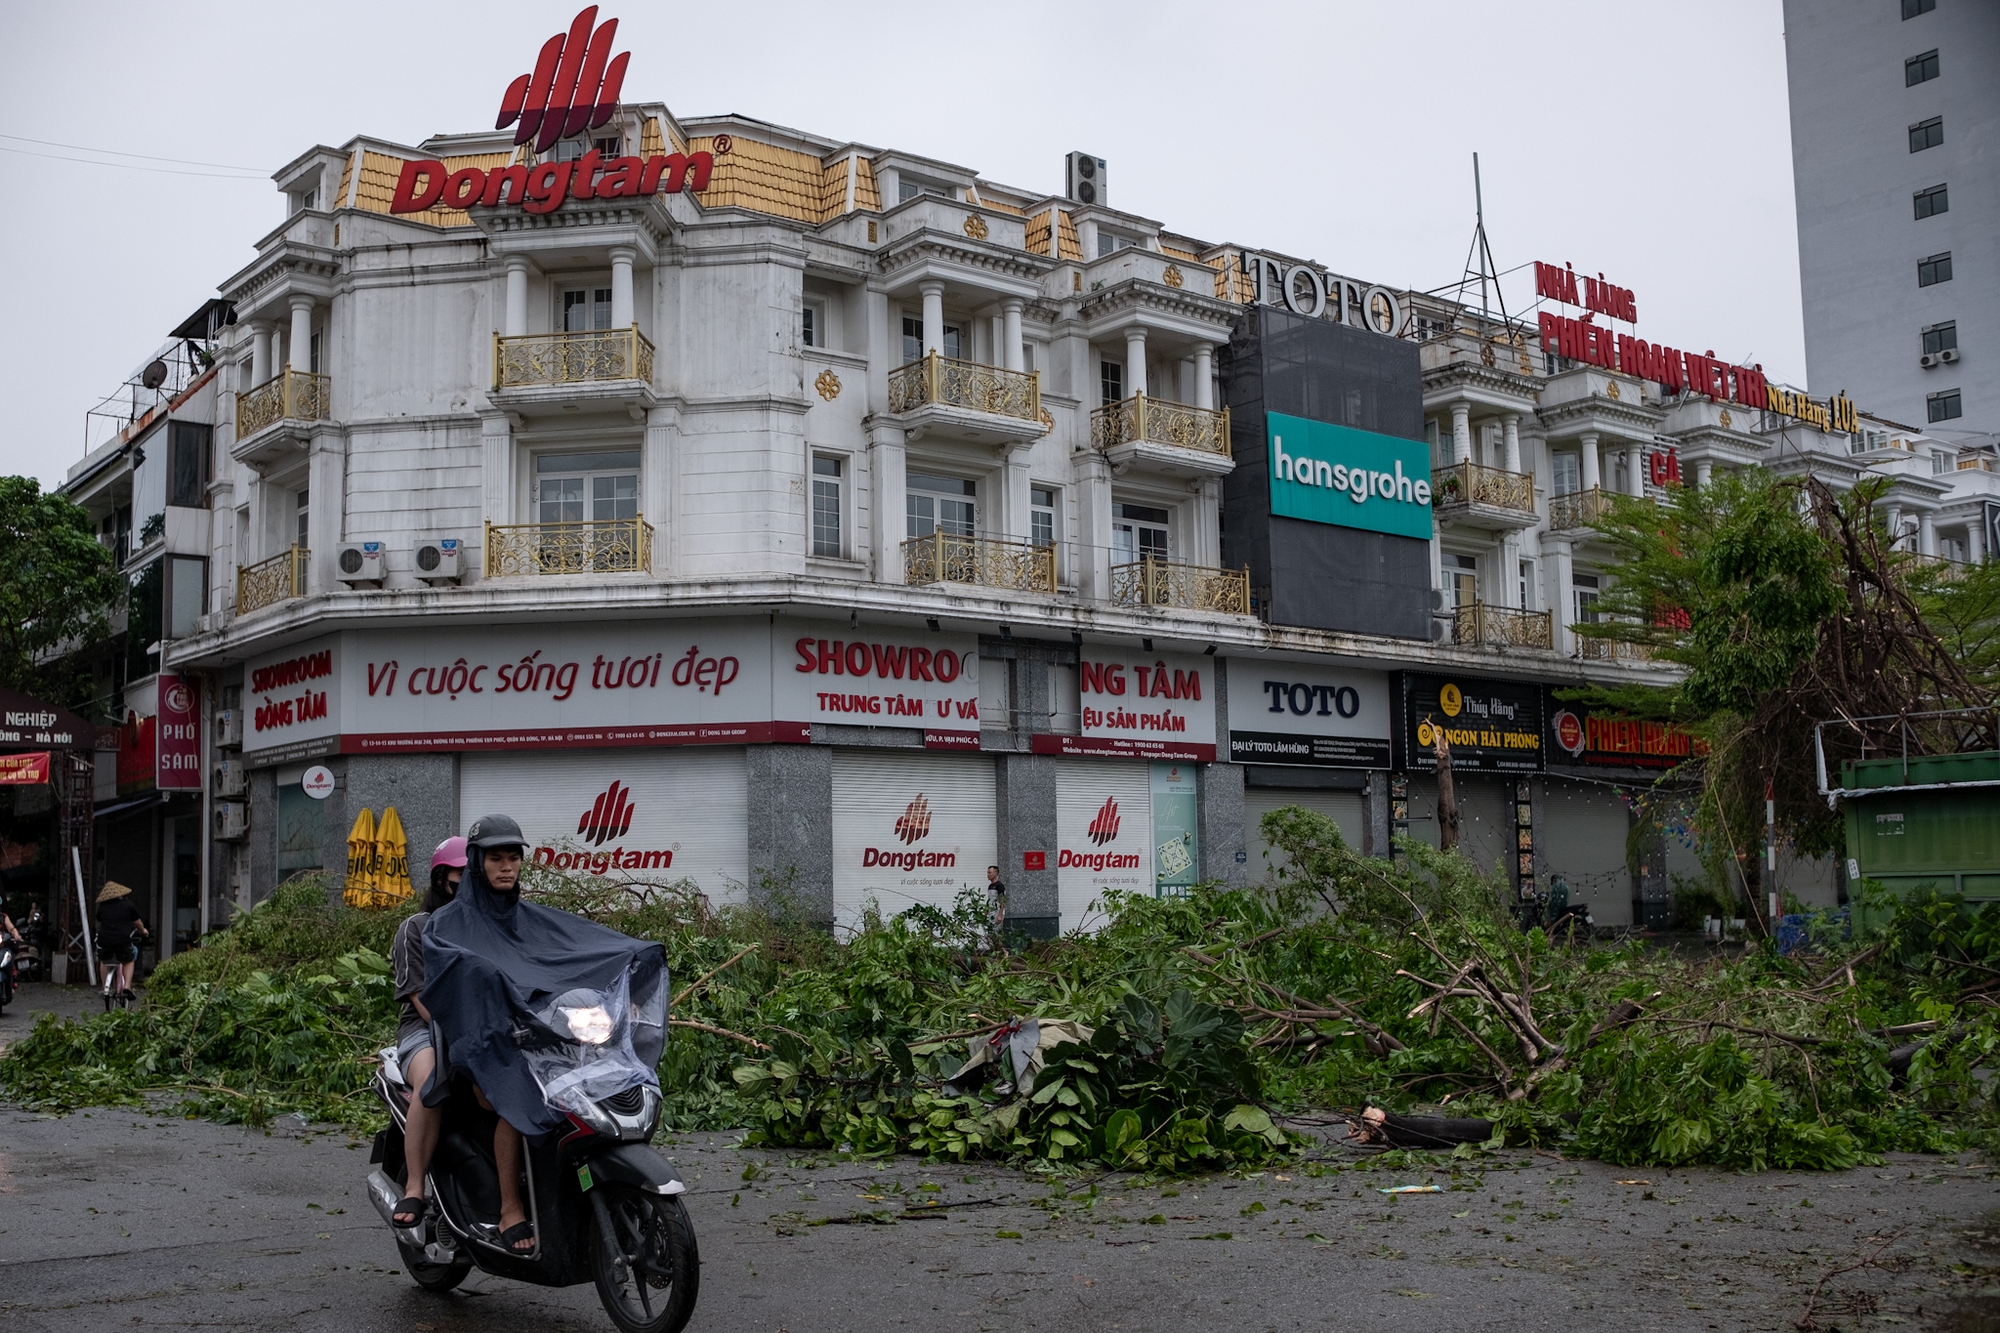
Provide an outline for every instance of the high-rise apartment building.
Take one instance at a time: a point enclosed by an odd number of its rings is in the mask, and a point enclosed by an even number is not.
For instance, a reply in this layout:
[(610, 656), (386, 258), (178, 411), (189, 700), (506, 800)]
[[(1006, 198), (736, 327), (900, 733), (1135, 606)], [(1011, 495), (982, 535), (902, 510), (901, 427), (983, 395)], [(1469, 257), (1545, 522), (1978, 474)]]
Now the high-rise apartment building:
[(1784, 10), (1807, 364), (1814, 392), (1844, 392), (1866, 410), (1949, 439), (2000, 432), (2000, 4), (1992, 0), (1785, 0)]

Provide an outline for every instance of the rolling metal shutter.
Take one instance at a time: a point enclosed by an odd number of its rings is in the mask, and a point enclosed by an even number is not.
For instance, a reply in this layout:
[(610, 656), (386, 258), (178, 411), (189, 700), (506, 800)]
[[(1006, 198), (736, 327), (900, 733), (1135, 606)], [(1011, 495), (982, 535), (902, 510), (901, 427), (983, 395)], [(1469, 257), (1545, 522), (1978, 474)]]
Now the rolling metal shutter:
[(1155, 892), (1151, 807), (1151, 769), (1147, 761), (1064, 759), (1056, 770), (1057, 828), (1057, 874), (1062, 930), (1097, 929), (1107, 922), (1102, 910), (1093, 907), (1106, 889), (1148, 894)]
[(1573, 782), (1552, 776), (1545, 780), (1537, 863), (1547, 876), (1562, 874), (1569, 885), (1572, 901), (1587, 902), (1598, 925), (1631, 925), (1633, 879), (1627, 864), (1627, 842), (1631, 819), (1624, 802), (1609, 787), (1593, 783)]
[(887, 918), (921, 902), (949, 911), (962, 888), (984, 889), (987, 866), (997, 860), (995, 768), (992, 759), (977, 755), (943, 755), (909, 751), (890, 752), (841, 750), (833, 758), (833, 883), (835, 923), (839, 928), (854, 929), (871, 903)]
[(1332, 819), (1349, 846), (1358, 852), (1363, 848), (1366, 823), (1365, 797), (1360, 792), (1284, 789), (1255, 787), (1246, 789), (1244, 795), (1245, 821), (1245, 844), (1248, 851), (1251, 879), (1259, 880), (1288, 863), (1289, 858), (1269, 845), (1264, 839), (1261, 824), (1264, 815), (1286, 806), (1299, 806)]
[[(747, 777), (744, 751), (740, 748), (678, 747), (467, 754), (460, 758), (460, 828), (484, 814), (505, 813), (515, 817), (530, 840), (529, 857), (570, 873), (657, 884), (690, 879), (714, 902), (743, 902), (748, 878)], [(411, 848), (412, 868), (421, 879), (431, 849)]]

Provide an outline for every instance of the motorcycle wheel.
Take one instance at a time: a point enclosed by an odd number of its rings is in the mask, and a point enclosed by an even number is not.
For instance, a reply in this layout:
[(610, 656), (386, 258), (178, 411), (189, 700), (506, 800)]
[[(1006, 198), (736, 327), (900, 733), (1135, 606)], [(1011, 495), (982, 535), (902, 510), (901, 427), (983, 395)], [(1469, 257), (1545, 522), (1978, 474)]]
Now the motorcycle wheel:
[[(603, 1185), (605, 1209), (593, 1224), (592, 1258), (595, 1281), (604, 1310), (623, 1333), (679, 1333), (693, 1313), (698, 1293), (699, 1255), (691, 1223), (679, 1197), (660, 1196), (625, 1185)], [(609, 1216), (612, 1234), (607, 1235), (602, 1221)]]
[[(424, 1248), (411, 1246), (399, 1239), (397, 1243), (405, 1267), (419, 1286), (433, 1293), (446, 1293), (458, 1286), (472, 1269), (473, 1263), (462, 1241), (458, 1248), (459, 1257), (450, 1263), (435, 1263), (428, 1258)], [(426, 1225), (426, 1234), (435, 1237), (437, 1224), (434, 1216)]]

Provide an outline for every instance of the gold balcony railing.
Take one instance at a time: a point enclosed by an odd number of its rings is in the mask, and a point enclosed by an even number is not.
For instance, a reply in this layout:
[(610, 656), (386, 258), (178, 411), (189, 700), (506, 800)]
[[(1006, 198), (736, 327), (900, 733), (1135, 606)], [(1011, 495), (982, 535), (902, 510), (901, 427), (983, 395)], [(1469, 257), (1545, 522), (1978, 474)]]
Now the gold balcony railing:
[(286, 368), (268, 380), (238, 397), (236, 438), (241, 441), (282, 419), (310, 421), (327, 419), (330, 414), (330, 377)]
[(494, 380), (495, 389), (560, 386), (624, 380), (652, 381), (655, 349), (634, 324), (627, 329), (495, 337)]
[(649, 572), (653, 528), (640, 517), (625, 519), (508, 525), (485, 524), (485, 575), (492, 577), (598, 573)]
[(1570, 530), (1590, 526), (1610, 511), (1611, 505), (1609, 497), (1597, 486), (1586, 490), (1551, 496), (1549, 511), (1549, 526), (1551, 530)]
[(1169, 445), (1228, 458), (1231, 454), (1229, 410), (1214, 411), (1149, 397), (1140, 393), (1094, 411), (1091, 418), (1093, 445), (1100, 450), (1140, 441)]
[(1166, 562), (1151, 558), (1110, 568), (1111, 600), (1116, 605), (1172, 608), (1246, 615), (1252, 612), (1248, 569), (1232, 570)]
[(1477, 504), (1512, 510), (1529, 515), (1536, 514), (1533, 475), (1491, 468), (1466, 461), (1433, 470), (1431, 480), (1434, 505)]
[(946, 358), (933, 351), (918, 361), (910, 362), (890, 372), (888, 386), (890, 414), (902, 414), (933, 403), (1040, 423), (1041, 409), (1038, 372), (1022, 372)]
[(1047, 593), (1056, 592), (1055, 547), (959, 535), (938, 531), (926, 536), (904, 540), (903, 547), (907, 584), (963, 583)]
[(1653, 655), (1650, 648), (1642, 644), (1613, 639), (1579, 636), (1575, 636), (1577, 658), (1588, 661), (1652, 661)]
[(1547, 611), (1535, 612), (1475, 602), (1455, 609), (1453, 621), (1455, 643), (1462, 646), (1534, 648), (1549, 650), (1553, 648), (1552, 615)]
[(287, 550), (255, 564), (238, 567), (237, 612), (239, 616), (305, 594), (310, 550), (294, 544)]

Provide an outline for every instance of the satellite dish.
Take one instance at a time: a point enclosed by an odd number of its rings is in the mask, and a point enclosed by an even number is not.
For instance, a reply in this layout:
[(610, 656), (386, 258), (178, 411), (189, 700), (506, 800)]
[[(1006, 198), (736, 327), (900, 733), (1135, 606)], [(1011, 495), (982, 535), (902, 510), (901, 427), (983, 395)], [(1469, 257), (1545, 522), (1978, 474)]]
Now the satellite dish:
[(167, 381), (169, 370), (164, 360), (154, 360), (145, 367), (141, 375), (141, 383), (147, 390), (157, 390)]

